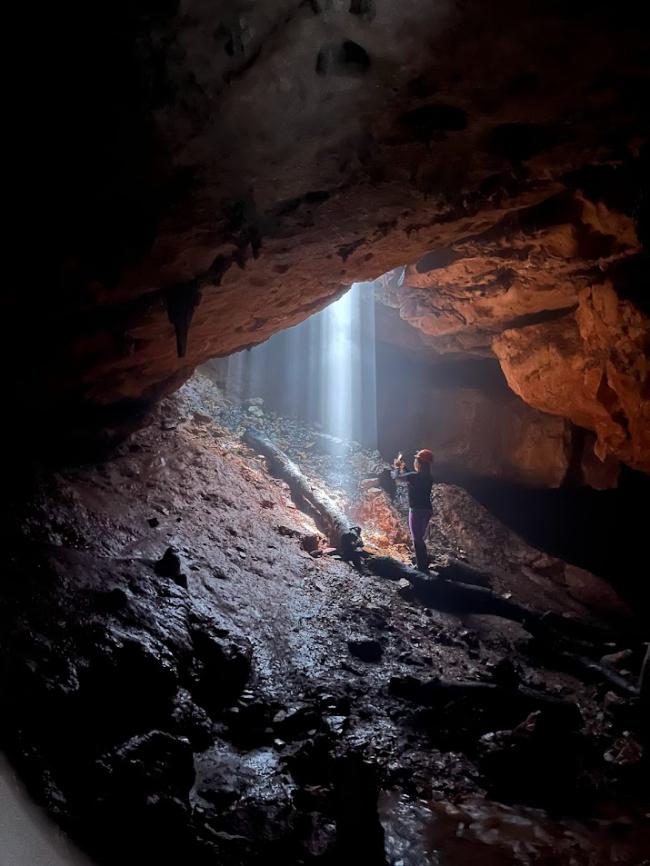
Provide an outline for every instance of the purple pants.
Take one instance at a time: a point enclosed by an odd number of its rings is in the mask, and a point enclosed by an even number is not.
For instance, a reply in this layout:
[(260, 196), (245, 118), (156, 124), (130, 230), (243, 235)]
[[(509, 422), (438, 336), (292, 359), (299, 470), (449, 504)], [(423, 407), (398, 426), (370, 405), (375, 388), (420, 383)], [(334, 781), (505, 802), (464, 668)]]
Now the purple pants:
[(424, 538), (428, 525), (433, 513), (431, 509), (417, 509), (411, 508), (409, 511), (409, 527), (413, 541), (418, 569), (426, 573), (428, 570), (428, 555), (426, 545)]

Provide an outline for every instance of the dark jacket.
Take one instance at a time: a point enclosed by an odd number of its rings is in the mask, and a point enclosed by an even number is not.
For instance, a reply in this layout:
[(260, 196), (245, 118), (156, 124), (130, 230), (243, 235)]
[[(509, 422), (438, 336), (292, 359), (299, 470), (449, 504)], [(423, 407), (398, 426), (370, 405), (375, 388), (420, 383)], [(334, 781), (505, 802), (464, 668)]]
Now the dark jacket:
[(413, 509), (432, 509), (431, 500), (431, 492), (433, 484), (433, 480), (430, 474), (426, 474), (415, 471), (401, 471), (397, 469), (393, 471), (393, 476), (397, 482), (403, 482), (408, 484), (408, 491), (409, 507)]

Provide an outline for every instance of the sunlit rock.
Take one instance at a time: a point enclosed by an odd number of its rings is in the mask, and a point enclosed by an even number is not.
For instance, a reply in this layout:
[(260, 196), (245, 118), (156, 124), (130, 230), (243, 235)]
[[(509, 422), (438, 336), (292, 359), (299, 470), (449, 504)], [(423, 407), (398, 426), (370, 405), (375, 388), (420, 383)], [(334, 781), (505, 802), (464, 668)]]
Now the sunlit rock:
[[(37, 165), (43, 181), (28, 202), (28, 219), (14, 221), (25, 247), (2, 307), (10, 329), (4, 345), (6, 365), (24, 359), (11, 382), (13, 404), (40, 423), (57, 412), (59, 435), (77, 442), (102, 430), (108, 438), (142, 422), (148, 407), (185, 381), (197, 364), (262, 341), (321, 308), (356, 280), (372, 279), (406, 263), (418, 298), (403, 309), (438, 341), (436, 351), (489, 352), (490, 337), (520, 317), (545, 316), (576, 304), (576, 293), (591, 282), (583, 266), (597, 270), (631, 254), (639, 247), (631, 223), (638, 211), (639, 155), (648, 130), (643, 110), (648, 58), (647, 33), (631, 6), (565, 9), (561, 4), (408, 3), (284, 2), (251, 6), (235, 0), (222, 7), (196, 1), (139, 6), (127, 15), (121, 5), (106, 7), (96, 17), (73, 8), (58, 15), (51, 39), (57, 56), (43, 77), (42, 105), (54, 109), (51, 126), (59, 131), (50, 151), (27, 163), (27, 174)], [(450, 292), (434, 316), (424, 301), (433, 287)], [(38, 248), (38, 269), (26, 267)]]
[(404, 393), (397, 398), (394, 410), (390, 411), (390, 398), (385, 399), (386, 410), (382, 417), (382, 434), (386, 443), (413, 442), (414, 450), (418, 442), (425, 443), (435, 452), (435, 471), (458, 477), (477, 476), (497, 478), (537, 486), (557, 487), (561, 485), (568, 472), (572, 450), (571, 426), (564, 419), (537, 411), (507, 394), (494, 395), (472, 388), (443, 388), (432, 385), (419, 392), (417, 399), (404, 399)]
[(650, 362), (647, 351), (650, 337), (650, 321), (629, 302), (618, 299), (610, 285), (605, 284), (581, 290), (577, 312), (555, 321), (505, 331), (493, 341), (493, 349), (500, 361), (509, 384), (523, 399), (542, 410), (567, 417), (580, 426), (593, 430), (597, 435), (596, 452), (602, 460), (610, 453), (639, 470), (650, 471), (650, 400), (647, 391)]

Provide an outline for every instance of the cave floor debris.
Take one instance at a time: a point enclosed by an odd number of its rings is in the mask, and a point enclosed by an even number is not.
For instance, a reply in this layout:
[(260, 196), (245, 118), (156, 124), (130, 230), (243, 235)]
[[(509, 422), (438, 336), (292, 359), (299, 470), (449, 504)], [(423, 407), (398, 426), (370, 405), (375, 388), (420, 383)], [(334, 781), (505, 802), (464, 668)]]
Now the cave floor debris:
[[(606, 689), (538, 666), (528, 653), (529, 636), (517, 624), (486, 616), (453, 617), (409, 601), (399, 584), (362, 574), (326, 552), (313, 523), (292, 504), (285, 485), (273, 480), (238, 436), (250, 416), (319, 478), (344, 508), (375, 516), (380, 495), (359, 484), (382, 469), (379, 456), (342, 443), (348, 454), (319, 453), (305, 429), (257, 411), (227, 404), (197, 376), (162, 406), (153, 426), (132, 436), (108, 462), (42, 473), (27, 509), (15, 503), (12, 552), (5, 568), (0, 606), (3, 705), (2, 744), (32, 791), (94, 858), (105, 864), (139, 862), (146, 853), (159, 863), (176, 862), (180, 851), (192, 864), (255, 863), (263, 851), (297, 864), (348, 862), (358, 855), (350, 820), (369, 845), (364, 863), (561, 863), (639, 865), (649, 849), (650, 809), (645, 788), (649, 754), (634, 727), (634, 709)], [(599, 621), (599, 609), (620, 603), (600, 580), (528, 547), (457, 488), (436, 484), (431, 542), (433, 557), (460, 556), (494, 576), (493, 588), (520, 602)], [(482, 705), (423, 706), (416, 685), (438, 678), (496, 684), (513, 675), (525, 686), (577, 704), (580, 722), (548, 732), (536, 717), (509, 717)], [(383, 541), (379, 518), (373, 537), (378, 549), (407, 558), (407, 546)], [(184, 581), (156, 566), (173, 546)], [(558, 803), (564, 818), (541, 811)], [(640, 658), (625, 661), (632, 674)], [(132, 835), (114, 834), (116, 824)], [(539, 749), (550, 761), (540, 766)]]

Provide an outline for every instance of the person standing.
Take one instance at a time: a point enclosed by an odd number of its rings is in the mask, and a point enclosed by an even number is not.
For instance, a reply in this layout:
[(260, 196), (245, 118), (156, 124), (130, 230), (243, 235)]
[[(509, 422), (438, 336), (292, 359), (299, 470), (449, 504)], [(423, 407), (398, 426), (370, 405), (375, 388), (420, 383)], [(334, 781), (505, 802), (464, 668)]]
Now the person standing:
[(417, 566), (418, 570), (428, 573), (428, 555), (425, 540), (426, 531), (433, 513), (431, 502), (433, 453), (428, 449), (421, 449), (414, 456), (414, 471), (407, 471), (406, 466), (401, 454), (395, 459), (394, 464), (393, 476), (396, 481), (408, 484), (409, 516), (409, 527), (415, 551)]

